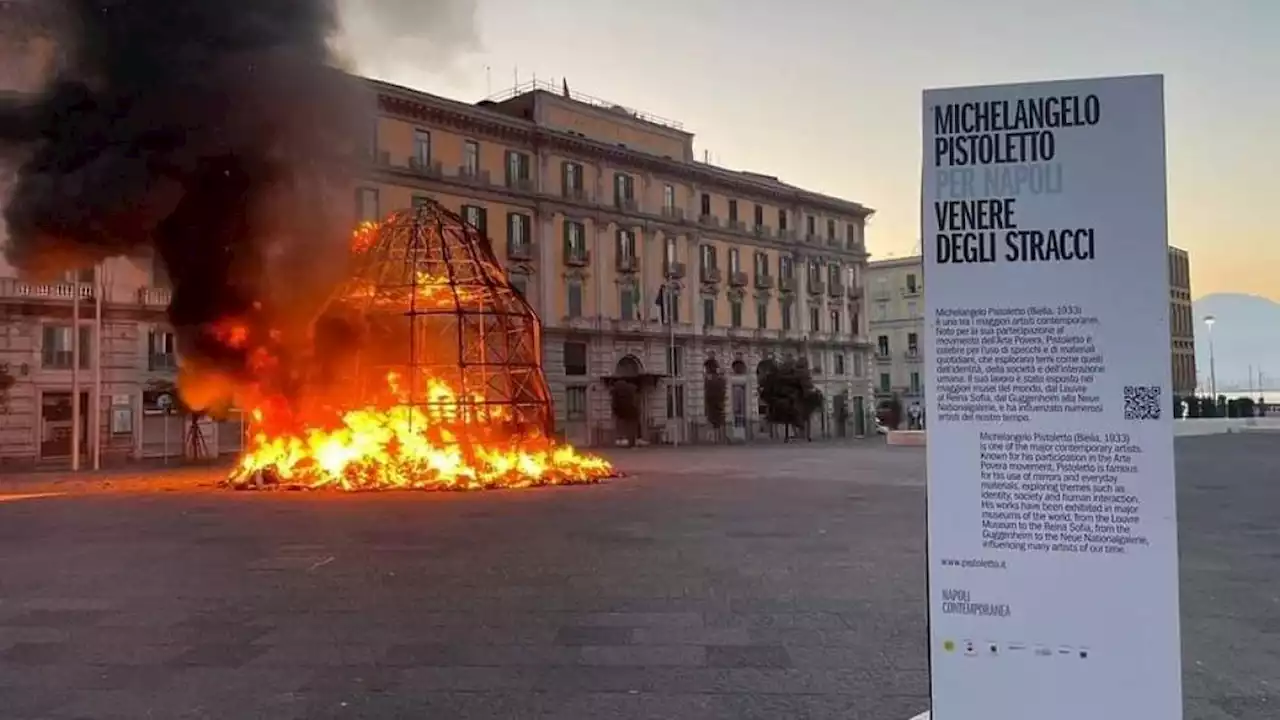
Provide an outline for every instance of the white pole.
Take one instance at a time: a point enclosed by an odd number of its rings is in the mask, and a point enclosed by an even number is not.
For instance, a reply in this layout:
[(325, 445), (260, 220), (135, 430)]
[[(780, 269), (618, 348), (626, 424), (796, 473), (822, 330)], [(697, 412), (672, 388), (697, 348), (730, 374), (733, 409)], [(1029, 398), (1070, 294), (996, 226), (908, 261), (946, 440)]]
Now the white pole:
[(72, 286), (73, 290), (72, 305), (72, 369), (71, 379), (72, 391), (71, 468), (73, 472), (78, 472), (80, 468), (81, 425), (82, 419), (80, 403), (80, 387), (79, 366), (81, 350), (79, 341), (80, 297), (79, 269), (72, 271)]
[(103, 277), (106, 263), (100, 263), (95, 269), (96, 286), (95, 291), (94, 369), (94, 397), (91, 407), (93, 411), (93, 467), (95, 471), (101, 469), (102, 420), (101, 407), (103, 384), (102, 370), (103, 350), (103, 307), (105, 300), (105, 283)]
[[(673, 378), (677, 376), (680, 370), (677, 365), (674, 319), (675, 309), (675, 302), (674, 281), (669, 281), (664, 286), (666, 290), (666, 312), (669, 329), (669, 356), (671, 357)], [(679, 446), (682, 417), (675, 417), (675, 428), (672, 439), (673, 447)], [(674, 413), (679, 409), (676, 405), (673, 389), (672, 407)]]

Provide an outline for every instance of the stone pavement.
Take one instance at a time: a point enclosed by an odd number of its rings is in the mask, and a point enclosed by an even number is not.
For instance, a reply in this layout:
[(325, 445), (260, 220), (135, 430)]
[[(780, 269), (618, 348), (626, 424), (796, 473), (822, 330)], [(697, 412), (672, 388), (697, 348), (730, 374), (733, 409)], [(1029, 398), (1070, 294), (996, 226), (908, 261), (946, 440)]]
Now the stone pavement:
[[(0, 503), (0, 719), (141, 718), (529, 718), (598, 719), (819, 718), (906, 720), (927, 707), (924, 607), (922, 452), (872, 444), (622, 452), (614, 455), (632, 477), (598, 486), (468, 494), (239, 493), (198, 488), (163, 493), (94, 492)], [(1276, 478), (1280, 454), (1262, 435), (1181, 440), (1187, 718), (1275, 718), (1280, 674)]]

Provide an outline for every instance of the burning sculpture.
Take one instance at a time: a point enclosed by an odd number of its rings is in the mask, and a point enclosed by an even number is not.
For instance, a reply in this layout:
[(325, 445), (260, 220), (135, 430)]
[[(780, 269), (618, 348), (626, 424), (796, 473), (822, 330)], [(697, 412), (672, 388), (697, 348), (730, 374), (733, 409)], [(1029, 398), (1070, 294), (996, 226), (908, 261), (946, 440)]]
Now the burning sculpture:
[(408, 488), (473, 489), (592, 481), (614, 474), (609, 463), (553, 443), (549, 392), (540, 363), (540, 322), (531, 307), (507, 280), (485, 237), (439, 205), (429, 201), (377, 223), (363, 224), (352, 237), (350, 276), (314, 325), (317, 358), (303, 382), (311, 391), (283, 407), (268, 401), (253, 408), (253, 437), (231, 482), (239, 486), (278, 482), (357, 489)]

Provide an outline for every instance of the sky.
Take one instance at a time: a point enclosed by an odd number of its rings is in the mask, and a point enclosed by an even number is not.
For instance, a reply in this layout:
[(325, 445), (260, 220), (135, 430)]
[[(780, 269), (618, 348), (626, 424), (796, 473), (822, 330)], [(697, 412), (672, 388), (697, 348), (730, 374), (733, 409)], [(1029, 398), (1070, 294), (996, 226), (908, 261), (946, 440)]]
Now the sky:
[(1252, 293), (1280, 301), (1280, 244), (1268, 219), (1280, 198), (1266, 178), (1280, 171), (1280, 42), (1280, 2), (1265, 0), (865, 0), (652, 0), (640, 3), (568, 0), (352, 0), (364, 9), (350, 11), (350, 51), (362, 72), (430, 92), (473, 102), (531, 79), (567, 81), (571, 89), (683, 123), (695, 136), (695, 152), (729, 168), (765, 172), (805, 188), (858, 201), (877, 210), (866, 231), (872, 259), (913, 255), (919, 244), (920, 98), (926, 88), (1145, 73), (1165, 74), (1171, 243), (1190, 251), (1194, 297), (1220, 292)]

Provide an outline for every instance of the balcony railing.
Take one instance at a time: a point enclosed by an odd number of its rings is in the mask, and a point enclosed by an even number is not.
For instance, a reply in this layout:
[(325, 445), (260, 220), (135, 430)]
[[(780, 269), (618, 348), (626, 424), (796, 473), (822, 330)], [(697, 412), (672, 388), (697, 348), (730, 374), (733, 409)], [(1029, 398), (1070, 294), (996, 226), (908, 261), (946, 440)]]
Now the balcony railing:
[(701, 214), (698, 219), (698, 224), (709, 227), (720, 227), (720, 221), (717, 216), (710, 214)]
[(616, 269), (620, 272), (633, 273), (637, 271), (639, 265), (638, 258), (633, 255), (618, 255), (616, 259)]
[(727, 225), (729, 229), (740, 232), (745, 231), (745, 222), (739, 219), (732, 219), (728, 221)]
[(583, 267), (589, 265), (591, 257), (590, 251), (586, 249), (571, 249), (566, 255), (564, 260), (566, 265), (574, 267)]
[(842, 298), (845, 294), (845, 289), (842, 283), (829, 283), (828, 290), (828, 295), (833, 298)]
[(669, 219), (679, 222), (685, 219), (684, 209), (679, 207), (669, 206), (662, 208), (662, 216)]
[(758, 273), (755, 277), (755, 287), (758, 289), (772, 289), (774, 281), (772, 277), (766, 273)]
[(586, 202), (588, 199), (588, 195), (585, 188), (579, 187), (568, 186), (561, 188), (561, 194), (564, 198), (580, 202)]
[(736, 287), (746, 287), (749, 282), (749, 277), (747, 273), (738, 271), (740, 272), (731, 272), (729, 281), (731, 286)]
[(12, 278), (0, 278), (0, 297), (15, 298), (27, 298), (41, 300), (66, 301), (70, 302), (77, 291), (77, 287), (81, 299), (93, 299), (96, 287), (91, 283), (75, 283), (69, 282), (47, 283), (34, 283)]
[(847, 298), (854, 300), (860, 300), (863, 296), (863, 289), (861, 285), (855, 284), (847, 287)]
[(154, 287), (144, 287), (138, 289), (138, 300), (139, 304), (150, 307), (166, 307), (170, 304), (172, 297), (171, 289)]
[(679, 262), (667, 262), (665, 266), (665, 274), (666, 278), (676, 280), (683, 279), (686, 275), (686, 267), (685, 263)]
[(911, 297), (918, 296), (922, 291), (922, 287), (918, 285), (914, 287), (907, 286), (902, 289), (902, 293), (904, 297)]
[(177, 355), (172, 353), (151, 353), (148, 358), (148, 369), (152, 371), (165, 371), (177, 369), (178, 365)]
[(408, 167), (415, 172), (432, 177), (440, 177), (443, 173), (441, 163), (423, 159), (416, 156), (411, 156), (408, 160)]
[(491, 176), (489, 170), (470, 168), (464, 165), (457, 168), (457, 177), (462, 180), (468, 182), (485, 185), (490, 184)]
[(706, 283), (719, 283), (721, 280), (720, 268), (704, 266), (700, 268), (700, 281)]
[(532, 241), (526, 240), (520, 241), (508, 242), (507, 249), (508, 258), (514, 260), (530, 260), (533, 258), (534, 250)]
[(809, 283), (808, 290), (810, 295), (819, 295), (823, 293), (824, 289), (824, 282), (820, 279), (811, 279)]
[(796, 279), (792, 276), (781, 276), (778, 281), (778, 287), (781, 292), (796, 292)]
[(614, 197), (614, 207), (618, 210), (629, 213), (634, 213), (638, 212), (638, 204), (635, 198), (621, 197)]
[(528, 177), (508, 176), (505, 180), (505, 184), (508, 189), (515, 190), (519, 192), (531, 193), (535, 191), (536, 185), (533, 179)]
[(878, 348), (875, 353), (875, 358), (877, 362), (883, 363), (892, 361), (892, 355), (887, 348)]
[(753, 227), (752, 231), (756, 236), (764, 238), (773, 238), (773, 231), (771, 227), (762, 224), (758, 224)]
[(907, 360), (916, 360), (920, 359), (920, 351), (918, 347), (910, 347), (905, 351), (904, 356)]

